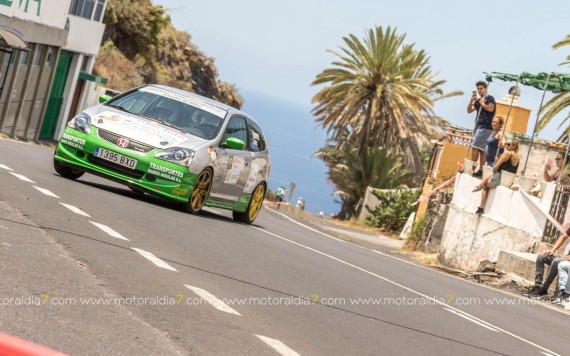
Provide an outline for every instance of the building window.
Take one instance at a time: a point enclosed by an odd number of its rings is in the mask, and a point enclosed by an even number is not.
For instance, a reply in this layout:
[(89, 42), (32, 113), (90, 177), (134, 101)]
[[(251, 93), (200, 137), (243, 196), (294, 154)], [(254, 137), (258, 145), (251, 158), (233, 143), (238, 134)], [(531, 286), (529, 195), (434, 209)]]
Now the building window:
[[(100, 21), (102, 14), (105, 0), (72, 0), (69, 12), (70, 14), (82, 17), (91, 20), (93, 17), (95, 11), (95, 20)], [(97, 1), (97, 6), (94, 5)]]
[(46, 61), (48, 66), (52, 66), (51, 65), (55, 57), (56, 53), (56, 48), (54, 47), (50, 47), (48, 51), (47, 59)]
[(3, 59), (2, 61), (3, 65), (8, 65), (10, 60), (10, 64), (13, 64), (15, 60), (15, 55), (17, 54), (13, 53), (10, 57), (11, 53), (6, 51), (2, 51), (3, 53)]
[(86, 72), (88, 71), (88, 67), (90, 58), (89, 56), (84, 55), (82, 61), (81, 67), (81, 71)]
[(22, 51), (20, 59), (20, 65), (25, 66), (29, 65), (28, 64), (29, 52), (25, 51)]
[(41, 63), (42, 58), (45, 50), (45, 45), (39, 45), (37, 48), (33, 61), (33, 65), (35, 66), (39, 66)]
[(97, 3), (93, 20), (99, 22), (101, 21), (103, 13), (103, 9), (105, 4), (105, 0), (98, 0)]

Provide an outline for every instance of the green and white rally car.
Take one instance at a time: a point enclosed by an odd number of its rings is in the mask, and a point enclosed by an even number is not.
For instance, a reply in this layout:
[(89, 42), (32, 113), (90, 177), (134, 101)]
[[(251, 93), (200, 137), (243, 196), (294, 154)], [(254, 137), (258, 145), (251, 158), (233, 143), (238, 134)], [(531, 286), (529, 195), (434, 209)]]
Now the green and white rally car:
[(149, 85), (130, 90), (106, 101), (104, 97), (100, 98), (103, 103), (82, 111), (70, 120), (58, 143), (54, 158), (54, 168), (61, 176), (71, 179), (77, 179), (87, 172), (122, 183), (134, 190), (164, 197), (183, 204), (185, 210), (195, 215), (204, 205), (232, 210), (235, 220), (251, 224), (256, 218), (262, 206), (268, 181), (270, 161), (266, 140), (258, 124), (246, 113), (216, 101), (185, 91), (161, 85)]

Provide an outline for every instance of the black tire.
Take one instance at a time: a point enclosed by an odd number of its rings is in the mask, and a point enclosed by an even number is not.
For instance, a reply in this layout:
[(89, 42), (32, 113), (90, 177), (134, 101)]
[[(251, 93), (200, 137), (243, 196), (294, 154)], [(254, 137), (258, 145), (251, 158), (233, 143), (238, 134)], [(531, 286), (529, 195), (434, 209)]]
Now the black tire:
[(202, 208), (209, 197), (212, 185), (213, 174), (211, 169), (207, 168), (199, 174), (194, 185), (189, 201), (183, 204), (184, 210), (189, 213), (194, 215), (198, 213)]
[(54, 168), (57, 173), (63, 177), (69, 179), (75, 180), (81, 177), (85, 172), (81, 170), (69, 167), (64, 165), (59, 161), (55, 159), (54, 160)]
[(233, 212), (233, 219), (236, 221), (248, 224), (252, 224), (257, 217), (262, 207), (266, 192), (265, 184), (261, 183), (253, 190), (252, 197), (245, 212)]

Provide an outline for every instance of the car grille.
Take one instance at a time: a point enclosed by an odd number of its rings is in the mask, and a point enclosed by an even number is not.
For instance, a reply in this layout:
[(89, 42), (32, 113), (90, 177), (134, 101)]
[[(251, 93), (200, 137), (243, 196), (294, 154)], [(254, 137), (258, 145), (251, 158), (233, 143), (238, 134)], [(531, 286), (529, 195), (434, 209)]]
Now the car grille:
[(89, 155), (88, 159), (90, 162), (98, 165), (113, 171), (133, 178), (139, 179), (143, 177), (144, 172), (128, 168), (100, 158), (96, 156)]
[[(147, 153), (154, 149), (155, 147), (135, 141), (129, 139), (128, 147), (124, 147), (127, 149), (139, 152)], [(99, 137), (115, 145), (117, 144), (117, 140), (123, 137), (114, 133), (107, 131), (99, 129), (98, 132)]]

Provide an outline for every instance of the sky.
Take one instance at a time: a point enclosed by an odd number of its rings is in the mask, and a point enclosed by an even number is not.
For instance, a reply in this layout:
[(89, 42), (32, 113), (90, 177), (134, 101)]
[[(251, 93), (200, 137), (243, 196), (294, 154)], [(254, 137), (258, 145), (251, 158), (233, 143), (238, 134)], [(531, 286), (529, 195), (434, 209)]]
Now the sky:
[[(498, 71), (510, 73), (549, 71), (570, 71), (569, 67), (559, 67), (570, 52), (570, 47), (554, 50), (551, 46), (569, 34), (570, 1), (513, 0), (466, 2), (451, 0), (428, 1), (422, 0), (383, 1), (379, 0), (298, 0), (278, 1), (256, 0), (229, 1), (209, 0), (153, 0), (169, 10), (175, 27), (190, 33), (193, 41), (205, 54), (214, 58), (222, 80), (236, 84), (238, 89), (243, 88), (307, 105), (319, 88), (310, 85), (318, 73), (329, 67), (335, 57), (326, 50), (338, 50), (344, 36), (354, 34), (362, 38), (365, 30), (377, 26), (393, 26), (401, 34), (406, 34), (406, 43), (416, 43), (416, 48), (426, 50), (430, 56), (432, 68), (440, 73), (439, 79), (447, 80), (446, 91), (462, 90), (466, 95), (442, 101), (435, 106), (436, 114), (457, 125), (471, 128), (475, 117), (466, 113), (468, 95), (473, 89), (476, 81), (484, 78), (483, 72)], [(541, 91), (523, 87), (520, 104), (534, 110), (530, 121), (536, 120), (536, 110), (540, 105)], [(494, 81), (488, 91), (497, 99), (503, 97), (512, 84)], [(558, 119), (547, 127), (540, 136), (549, 139), (556, 139)]]
[[(475, 89), (475, 82), (484, 79), (484, 73), (495, 71), (517, 74), (523, 71), (534, 72), (570, 72), (570, 66), (559, 66), (570, 53), (570, 47), (554, 50), (551, 46), (570, 34), (568, 18), (570, 14), (570, 1), (503, 0), (468, 2), (453, 0), (403, 0), (395, 1), (373, 0), (295, 0), (279, 1), (257, 0), (227, 1), (211, 0), (153, 0), (154, 4), (161, 5), (168, 9), (175, 27), (190, 33), (192, 43), (208, 56), (214, 58), (221, 80), (234, 84), (242, 93), (255, 92), (299, 104), (307, 108), (307, 120), (311, 120), (310, 110), (312, 97), (320, 89), (311, 85), (317, 74), (330, 67), (336, 57), (329, 52), (343, 45), (342, 38), (352, 33), (362, 39), (366, 30), (377, 26), (397, 28), (397, 33), (406, 35), (405, 43), (415, 43), (415, 48), (426, 50), (433, 70), (439, 72), (437, 79), (448, 81), (442, 88), (446, 91), (463, 91), (465, 95), (436, 102), (435, 113), (455, 125), (470, 128), (474, 126), (475, 114), (467, 114), (466, 109), (471, 91)], [(519, 105), (532, 109), (527, 135), (532, 133), (542, 93), (536, 89), (523, 87)], [(568, 111), (557, 117), (539, 134), (540, 138), (555, 140), (559, 135), (558, 126)], [(514, 83), (507, 83), (496, 80), (489, 85), (489, 93), (497, 99), (503, 98)], [(313, 152), (306, 152), (307, 161)]]

